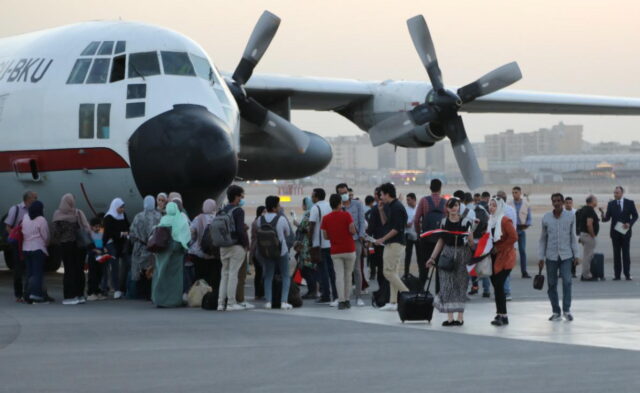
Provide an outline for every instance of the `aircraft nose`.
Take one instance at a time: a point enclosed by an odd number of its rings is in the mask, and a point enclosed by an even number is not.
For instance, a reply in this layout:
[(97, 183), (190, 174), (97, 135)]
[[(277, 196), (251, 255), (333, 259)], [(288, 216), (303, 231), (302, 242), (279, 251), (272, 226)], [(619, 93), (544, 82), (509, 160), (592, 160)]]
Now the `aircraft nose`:
[(175, 105), (173, 109), (148, 120), (135, 131), (129, 141), (129, 154), (132, 173), (138, 189), (142, 195), (155, 195), (160, 192), (168, 192), (175, 191), (181, 193), (184, 205), (191, 215), (197, 213), (204, 199), (217, 197), (230, 185), (237, 173), (237, 156), (231, 141), (228, 126), (204, 107), (197, 105)]

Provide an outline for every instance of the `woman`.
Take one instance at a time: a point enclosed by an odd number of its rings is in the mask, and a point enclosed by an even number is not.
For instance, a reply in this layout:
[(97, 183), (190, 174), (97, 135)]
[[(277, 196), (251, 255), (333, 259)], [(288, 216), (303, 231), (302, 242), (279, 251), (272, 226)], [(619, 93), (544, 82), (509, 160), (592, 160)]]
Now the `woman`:
[(219, 288), (221, 267), (221, 263), (219, 255), (219, 250), (211, 254), (205, 253), (202, 249), (202, 240), (206, 229), (211, 223), (215, 217), (217, 209), (217, 205), (215, 201), (211, 199), (204, 200), (202, 208), (202, 213), (195, 218), (191, 224), (191, 238), (192, 242), (189, 248), (189, 259), (193, 262), (195, 271), (195, 280), (204, 279), (216, 292)]
[(89, 236), (91, 229), (84, 213), (76, 207), (74, 195), (68, 193), (62, 196), (58, 209), (53, 213), (52, 234), (51, 232), (52, 243), (56, 245), (57, 251), (61, 257), (64, 267), (63, 285), (64, 305), (75, 305), (85, 303), (84, 291), (85, 287), (84, 262), (86, 254), (86, 248), (78, 246), (79, 236), (79, 231), (84, 231)]
[(36, 200), (30, 206), (22, 221), (22, 228), (23, 240), (22, 251), (23, 251), (27, 269), (27, 291), (25, 298), (30, 303), (48, 303), (50, 299), (44, 291), (43, 278), (44, 265), (47, 254), (48, 256), (47, 247), (49, 240), (49, 231), (47, 222), (43, 215), (43, 206), (42, 202)]
[(254, 265), (255, 272), (254, 279), (254, 300), (264, 300), (265, 295), (264, 291), (263, 272), (263, 265), (257, 258), (256, 254), (257, 246), (257, 232), (260, 219), (266, 212), (266, 207), (262, 205), (256, 209), (256, 217), (251, 226), (251, 240), (249, 254), (249, 262)]
[(135, 216), (131, 226), (129, 234), (133, 247), (131, 261), (131, 280), (135, 285), (138, 298), (150, 300), (150, 285), (145, 273), (154, 265), (153, 260), (154, 256), (146, 248), (146, 244), (152, 230), (160, 221), (162, 217), (161, 213), (156, 209), (154, 197), (149, 195), (144, 198), (143, 205), (144, 210)]
[(126, 269), (123, 268), (124, 278), (121, 277), (120, 270), (120, 265), (124, 257), (124, 246), (128, 236), (130, 225), (125, 213), (125, 206), (124, 201), (120, 198), (114, 198), (111, 203), (109, 210), (105, 216), (103, 222), (103, 243), (105, 250), (112, 258), (108, 262), (111, 273), (111, 286), (114, 291), (114, 299), (118, 299), (122, 297), (126, 284)]
[(156, 195), (156, 208), (158, 212), (163, 216), (166, 212), (166, 205), (168, 201), (168, 197), (166, 193), (162, 192)]
[(166, 215), (160, 221), (159, 226), (163, 226), (170, 227), (172, 240), (168, 248), (156, 255), (156, 265), (154, 271), (152, 283), (152, 301), (158, 307), (178, 307), (183, 305), (183, 263), (191, 236), (188, 222), (174, 202), (170, 202), (167, 206), (166, 211)]
[(504, 215), (506, 204), (501, 198), (492, 198), (489, 204), (490, 217), (488, 227), (492, 236), (493, 244), (492, 254), (493, 274), (491, 277), (491, 281), (494, 288), (496, 308), (496, 318), (490, 323), (495, 326), (501, 326), (509, 324), (507, 313), (506, 298), (504, 287), (505, 282), (516, 263), (516, 252), (514, 246), (518, 239), (517, 233), (511, 220)]
[[(468, 281), (468, 273), (465, 266), (471, 257), (471, 250), (470, 246), (473, 242), (473, 235), (470, 229), (471, 224), (462, 218), (460, 214), (460, 201), (456, 198), (452, 198), (446, 203), (447, 210), (446, 217), (442, 223), (441, 228), (448, 232), (442, 233), (427, 264), (428, 267), (437, 266), (435, 260), (441, 252), (439, 265), (443, 265), (444, 260), (453, 260), (453, 269), (449, 271), (439, 269), (440, 289), (434, 300), (434, 305), (441, 313), (447, 313), (447, 321), (443, 322), (442, 326), (460, 326), (464, 324), (463, 314), (467, 297), (466, 292)], [(458, 317), (454, 321), (454, 313), (458, 313)], [(450, 232), (462, 232), (465, 234), (455, 234)]]
[(294, 224), (297, 228), (296, 233), (296, 243), (294, 247), (298, 253), (298, 262), (301, 267), (301, 272), (307, 284), (308, 291), (306, 295), (303, 296), (303, 299), (316, 299), (318, 289), (317, 266), (311, 262), (310, 250), (311, 246), (308, 235), (309, 227), (309, 218), (313, 203), (310, 197), (304, 197), (302, 206), (304, 214), (300, 222), (294, 220)]

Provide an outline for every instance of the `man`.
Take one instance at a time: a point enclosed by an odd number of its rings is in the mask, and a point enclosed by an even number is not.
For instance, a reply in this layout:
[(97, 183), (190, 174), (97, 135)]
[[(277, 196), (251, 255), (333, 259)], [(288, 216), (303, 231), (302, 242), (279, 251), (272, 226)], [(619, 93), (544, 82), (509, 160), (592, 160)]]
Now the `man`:
[(473, 198), (473, 203), (476, 205), (480, 204), (481, 200), (481, 194), (479, 193), (474, 193)]
[(516, 215), (516, 228), (518, 236), (518, 248), (522, 278), (531, 278), (527, 271), (526, 242), (526, 230), (532, 225), (532, 218), (531, 209), (527, 200), (522, 197), (522, 191), (519, 186), (515, 186), (512, 190), (513, 201), (508, 204), (515, 209)]
[(480, 203), (488, 212), (489, 207), (489, 203), (491, 196), (491, 194), (487, 191), (483, 191), (481, 195), (481, 199)]
[[(17, 302), (24, 302), (24, 284), (25, 262), (19, 258), (19, 250), (17, 244), (11, 244), (9, 251), (7, 255), (11, 260), (13, 267), (14, 295)], [(26, 191), (23, 195), (22, 202), (11, 207), (4, 222), (7, 234), (10, 234), (12, 229), (20, 224), (32, 203), (38, 199), (37, 193), (30, 191)]]
[[(442, 182), (438, 179), (432, 179), (430, 185), (431, 195), (423, 197), (420, 201), (416, 210), (414, 220), (414, 227), (418, 236), (427, 231), (439, 228), (442, 220), (445, 216), (446, 199), (441, 196)], [(420, 288), (423, 288), (426, 282), (428, 270), (426, 264), (427, 260), (432, 254), (437, 242), (437, 236), (429, 236), (425, 238), (419, 238), (418, 257)], [(439, 276), (436, 269), (436, 293), (439, 293)]]
[(367, 195), (365, 198), (365, 204), (364, 211), (365, 215), (369, 212), (374, 205), (375, 204), (375, 200), (374, 196), (370, 195)]
[(638, 216), (634, 201), (624, 197), (624, 188), (621, 186), (617, 186), (614, 191), (614, 200), (609, 202), (606, 213), (601, 220), (605, 222), (611, 221), (610, 235), (612, 242), (614, 257), (614, 280), (621, 280), (621, 271), (623, 270), (626, 280), (632, 280), (630, 273), (630, 242), (632, 234), (632, 227), (637, 220)]
[(236, 298), (239, 272), (244, 262), (249, 245), (245, 222), (245, 214), (242, 208), (244, 205), (244, 191), (242, 187), (235, 185), (231, 185), (227, 190), (227, 194), (228, 204), (221, 210), (226, 214), (231, 214), (234, 222), (235, 230), (231, 237), (235, 243), (228, 247), (220, 247), (222, 267), (218, 301), (218, 310), (221, 311), (225, 310), (225, 298), (227, 302), (226, 310), (232, 311), (245, 310), (246, 308), (236, 302)]
[(408, 193), (406, 199), (406, 204), (405, 208), (408, 216), (405, 235), (406, 246), (405, 251), (405, 256), (404, 275), (409, 274), (411, 260), (413, 255), (413, 249), (416, 248), (416, 258), (419, 254), (417, 249), (418, 245), (417, 240), (418, 242), (417, 234), (413, 225), (414, 221), (417, 203), (416, 196), (414, 193)]
[[(375, 239), (384, 236), (384, 229), (378, 207), (383, 204), (379, 187), (374, 190), (374, 202), (370, 210), (366, 213), (365, 217), (367, 220), (367, 234)], [(378, 287), (381, 288), (383, 283), (385, 280), (383, 274), (383, 255), (384, 247), (372, 243), (373, 251), (369, 256), (370, 280), (376, 279), (378, 283)]]
[[(266, 214), (260, 218), (259, 227), (266, 224), (270, 225), (276, 233), (280, 249), (278, 254), (280, 258), (275, 258), (264, 260), (265, 292), (265, 297), (267, 301), (265, 305), (265, 309), (272, 309), (272, 303), (277, 300), (273, 298), (273, 280), (276, 268), (277, 266), (282, 280), (281, 293), (275, 295), (280, 297), (279, 299), (281, 303), (280, 309), (285, 310), (289, 310), (293, 308), (288, 302), (288, 297), (290, 284), (289, 263), (289, 250), (287, 244), (287, 238), (291, 232), (291, 228), (285, 217), (281, 212), (280, 202), (280, 198), (276, 196), (268, 196), (265, 200)], [(259, 242), (257, 247), (259, 252), (262, 244)]]
[[(508, 204), (507, 195), (505, 191), (499, 190), (496, 194), (497, 197), (501, 199), (505, 202), (505, 210), (504, 215), (511, 220), (514, 227), (517, 231), (517, 217), (515, 209), (510, 205)], [(509, 275), (505, 281), (505, 288), (504, 286), (505, 292), (506, 300), (511, 301), (512, 299), (510, 281), (511, 283), (511, 276)], [(518, 249), (518, 242), (515, 243), (514, 248)]]
[(586, 205), (580, 209), (576, 215), (577, 232), (579, 233), (579, 241), (583, 247), (583, 259), (581, 281), (596, 281), (599, 279), (592, 276), (590, 270), (596, 244), (596, 238), (599, 232), (599, 218), (595, 210), (597, 206), (598, 202), (597, 198), (593, 195), (589, 195), (586, 200)]
[(322, 218), (331, 212), (331, 208), (328, 202), (325, 201), (326, 193), (324, 189), (320, 188), (315, 188), (312, 193), (312, 201), (314, 204), (310, 212), (308, 236), (310, 236), (310, 243), (314, 248), (319, 246), (321, 254), (321, 260), (318, 269), (320, 273), (320, 286), (321, 296), (316, 302), (320, 304), (329, 304), (338, 298), (335, 280), (335, 272), (330, 253), (331, 244), (329, 240), (322, 237), (320, 228), (322, 222)]
[(568, 211), (575, 214), (576, 210), (573, 206), (573, 199), (571, 196), (567, 196), (566, 198), (565, 196), (564, 209)]
[(361, 201), (353, 199), (353, 195), (346, 183), (341, 183), (336, 186), (336, 193), (341, 197), (342, 205), (342, 209), (350, 214), (357, 233), (353, 235), (355, 246), (356, 258), (353, 267), (352, 275), (355, 288), (356, 305), (361, 307), (366, 305), (361, 298), (362, 294), (363, 275), (361, 262), (364, 250), (364, 241), (366, 232), (366, 224), (364, 210), (364, 206)]
[[(551, 321), (558, 321), (562, 319), (561, 312), (567, 321), (574, 321), (571, 312), (571, 265), (580, 263), (578, 246), (575, 231), (575, 215), (564, 209), (564, 196), (559, 193), (554, 193), (551, 197), (553, 211), (545, 214), (542, 220), (541, 233), (539, 244), (539, 266), (542, 270), (546, 262), (547, 270), (548, 294), (552, 307), (553, 313), (549, 319)], [(563, 284), (563, 301), (561, 310), (557, 292), (558, 270)]]
[(382, 200), (385, 204), (378, 208), (382, 222), (385, 229), (385, 234), (382, 238), (376, 239), (375, 243), (380, 246), (384, 245), (383, 260), (383, 271), (384, 277), (390, 282), (390, 302), (381, 308), (382, 311), (397, 311), (397, 295), (398, 291), (407, 292), (409, 290), (402, 281), (399, 276), (399, 271), (405, 247), (405, 231), (407, 220), (407, 214), (405, 208), (397, 199), (396, 190), (393, 184), (389, 183), (385, 183), (380, 188)]

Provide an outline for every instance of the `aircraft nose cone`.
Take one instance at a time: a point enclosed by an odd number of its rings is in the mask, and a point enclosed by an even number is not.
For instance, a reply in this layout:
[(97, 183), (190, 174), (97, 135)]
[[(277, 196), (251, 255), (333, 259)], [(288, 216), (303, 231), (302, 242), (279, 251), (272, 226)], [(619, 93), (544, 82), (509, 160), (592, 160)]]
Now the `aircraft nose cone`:
[(230, 138), (230, 134), (225, 123), (201, 106), (195, 105), (175, 105), (173, 109), (148, 120), (135, 131), (129, 141), (129, 151), (131, 170), (138, 189), (142, 195), (155, 195), (160, 192), (178, 192), (182, 195), (185, 208), (192, 214), (198, 213), (203, 201), (208, 198), (216, 198), (232, 183), (237, 171), (237, 157)]

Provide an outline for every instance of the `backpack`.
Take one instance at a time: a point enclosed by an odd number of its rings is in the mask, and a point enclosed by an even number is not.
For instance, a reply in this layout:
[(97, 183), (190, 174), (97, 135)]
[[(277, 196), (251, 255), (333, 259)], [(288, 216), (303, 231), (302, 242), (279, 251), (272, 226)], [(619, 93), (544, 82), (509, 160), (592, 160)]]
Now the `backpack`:
[(213, 240), (211, 229), (211, 224), (206, 226), (201, 240), (200, 247), (203, 253), (209, 255), (214, 255), (216, 251), (216, 247)]
[(233, 217), (233, 212), (238, 208), (237, 206), (227, 210), (223, 210), (217, 214), (211, 223), (208, 227), (213, 246), (218, 247), (229, 247), (234, 245), (237, 243), (235, 221)]
[(264, 258), (272, 260), (276, 260), (280, 257), (281, 251), (281, 243), (278, 237), (276, 226), (281, 215), (276, 215), (274, 219), (270, 222), (267, 222), (264, 216), (260, 217), (260, 224), (256, 232), (257, 244), (257, 249), (261, 256)]
[(586, 206), (582, 207), (576, 211), (575, 216), (575, 221), (576, 235), (579, 236), (581, 232), (587, 232), (586, 224), (586, 220), (584, 220), (583, 216), (586, 212), (585, 211)]
[[(422, 232), (424, 232), (440, 228), (440, 224), (445, 216), (445, 210), (446, 200), (443, 198), (441, 198), (437, 208), (431, 196), (425, 197), (429, 207), (427, 214), (423, 215), (421, 221), (422, 228)], [(434, 243), (437, 242), (438, 238), (437, 236), (430, 236), (426, 237), (426, 241)]]
[(476, 217), (479, 221), (473, 233), (474, 239), (480, 239), (485, 232), (487, 232), (489, 218), (489, 214), (484, 207), (480, 205), (476, 205), (474, 209), (474, 214), (475, 212)]
[(205, 294), (202, 299), (201, 308), (205, 310), (217, 310), (218, 302), (218, 291), (212, 291)]
[[(0, 220), (1, 221), (0, 226), (0, 247), (5, 248), (9, 243), (9, 233), (6, 229), (6, 225), (4, 224), (8, 216), (9, 212), (7, 212)], [(14, 223), (10, 226), (14, 227), (18, 225), (17, 220), (19, 212), (19, 205), (15, 205), (15, 211), (14, 216), (12, 222)]]

